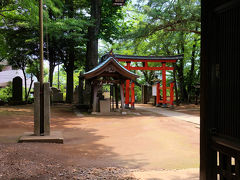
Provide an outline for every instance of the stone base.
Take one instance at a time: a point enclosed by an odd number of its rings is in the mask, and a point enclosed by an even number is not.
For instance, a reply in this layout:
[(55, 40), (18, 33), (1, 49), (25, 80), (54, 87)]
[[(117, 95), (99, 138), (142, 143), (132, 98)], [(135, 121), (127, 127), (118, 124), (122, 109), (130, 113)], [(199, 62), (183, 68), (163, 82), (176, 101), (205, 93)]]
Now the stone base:
[(64, 139), (61, 131), (51, 131), (50, 135), (42, 136), (37, 136), (32, 133), (34, 132), (25, 132), (23, 136), (20, 137), (18, 143), (28, 143), (32, 142), (45, 143), (58, 143), (63, 144), (63, 139)]
[(125, 104), (125, 109), (129, 109), (129, 104)]
[(110, 113), (110, 99), (105, 99), (107, 100), (100, 100), (100, 112), (103, 113)]

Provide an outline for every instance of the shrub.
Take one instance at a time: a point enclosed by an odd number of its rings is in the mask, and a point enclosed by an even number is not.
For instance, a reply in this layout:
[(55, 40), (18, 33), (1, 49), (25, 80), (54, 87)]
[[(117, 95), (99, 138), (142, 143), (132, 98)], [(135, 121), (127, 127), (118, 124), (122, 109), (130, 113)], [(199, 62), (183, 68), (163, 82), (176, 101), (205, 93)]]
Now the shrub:
[(4, 88), (0, 88), (0, 101), (7, 102), (12, 98), (12, 85), (8, 86)]

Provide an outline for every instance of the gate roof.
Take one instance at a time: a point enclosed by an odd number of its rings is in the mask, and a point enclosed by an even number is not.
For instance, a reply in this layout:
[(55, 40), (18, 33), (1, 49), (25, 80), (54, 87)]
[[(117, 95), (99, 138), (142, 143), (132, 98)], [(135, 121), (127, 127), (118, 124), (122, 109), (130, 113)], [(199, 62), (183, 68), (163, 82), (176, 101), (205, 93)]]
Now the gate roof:
[(127, 80), (127, 79), (135, 81), (139, 76), (128, 70), (119, 63), (116, 59), (112, 57), (108, 57), (107, 59), (91, 70), (83, 74), (84, 78), (87, 79), (97, 79), (101, 77), (111, 77), (115, 80)]

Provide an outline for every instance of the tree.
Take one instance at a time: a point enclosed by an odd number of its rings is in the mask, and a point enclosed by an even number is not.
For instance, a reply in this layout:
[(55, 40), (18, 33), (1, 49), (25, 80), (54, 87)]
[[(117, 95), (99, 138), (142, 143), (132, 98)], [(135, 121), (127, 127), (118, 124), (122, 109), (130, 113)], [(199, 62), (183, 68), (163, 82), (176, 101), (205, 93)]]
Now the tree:
[(88, 37), (87, 45), (86, 60), (87, 58), (86, 67), (86, 71), (88, 71), (95, 67), (98, 63), (98, 38), (100, 26), (101, 18), (101, 10), (102, 0), (91, 0), (90, 3), (91, 11), (90, 9), (91, 20), (93, 23), (93, 25), (88, 27), (88, 33), (87, 37)]
[[(86, 18), (83, 13), (79, 12), (79, 8), (85, 7), (85, 4), (80, 4), (75, 1), (70, 0), (66, 0), (64, 3), (64, 7), (62, 10), (62, 15), (57, 17), (57, 20), (54, 20), (49, 30), (50, 31), (54, 32), (51, 37), (52, 42), (57, 41), (57, 46), (55, 43), (51, 43), (52, 46), (50, 47), (52, 52), (50, 55), (54, 57), (54, 58), (59, 60), (57, 62), (61, 61), (63, 64), (67, 74), (67, 89), (66, 102), (72, 103), (73, 99), (74, 77), (74, 71), (77, 67), (76, 64), (82, 64), (75, 61), (84, 61), (84, 58), (82, 58), (82, 51), (85, 51), (84, 45), (86, 41), (85, 37), (87, 28), (91, 24), (87, 22)], [(59, 28), (59, 24), (61, 27)]]
[[(175, 92), (178, 102), (178, 95), (182, 103), (183, 102), (188, 102), (192, 93), (192, 88), (195, 83), (199, 82), (199, 63), (200, 41), (200, 2), (197, 0), (192, 1), (188, 0), (187, 1), (181, 0), (172, 1), (162, 0), (150, 0), (146, 2), (140, 0), (138, 5), (134, 6), (130, 4), (127, 8), (126, 12), (129, 12), (126, 23), (129, 30), (127, 34), (121, 39), (115, 42), (115, 43), (112, 47), (116, 53), (134, 55), (169, 55), (184, 54), (184, 59), (174, 64), (175, 70), (167, 80), (175, 80)], [(157, 76), (161, 76), (159, 72), (143, 71), (141, 76), (144, 78), (144, 83), (151, 84), (153, 79)]]
[(95, 67), (98, 63), (98, 40), (101, 39), (107, 42), (111, 43), (115, 40), (120, 38), (125, 32), (126, 31), (119, 27), (121, 27), (121, 26), (119, 22), (124, 17), (122, 7), (112, 5), (112, 1), (106, 0), (91, 0), (90, 3), (90, 9), (91, 21), (93, 22), (93, 26), (89, 26), (88, 31), (88, 35), (86, 59), (86, 71), (87, 71)]
[[(0, 58), (7, 60), (9, 64), (22, 70), (24, 76), (25, 90), (25, 101), (27, 101), (29, 93), (27, 91), (27, 85), (26, 68), (28, 64), (38, 59), (36, 55), (38, 51), (38, 47), (36, 43), (37, 37), (36, 39), (37, 33), (37, 25), (35, 21), (37, 17), (34, 12), (37, 8), (36, 2), (28, 1), (18, 1), (14, 3), (11, 1), (3, 3), (0, 12), (1, 12), (0, 21), (1, 26), (0, 33), (2, 36), (0, 37), (3, 43), (2, 49), (0, 53)], [(27, 11), (25, 10), (31, 6), (31, 11)]]

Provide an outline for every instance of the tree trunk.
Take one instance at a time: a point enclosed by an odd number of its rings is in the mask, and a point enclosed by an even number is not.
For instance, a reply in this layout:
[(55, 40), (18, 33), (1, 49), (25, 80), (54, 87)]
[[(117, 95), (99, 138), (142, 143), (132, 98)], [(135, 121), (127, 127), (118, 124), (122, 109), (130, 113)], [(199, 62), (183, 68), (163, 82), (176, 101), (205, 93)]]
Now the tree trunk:
[(88, 29), (88, 40), (87, 45), (86, 60), (86, 71), (88, 71), (97, 66), (98, 62), (98, 37), (100, 25), (101, 13), (101, 0), (91, 0), (91, 18), (94, 22), (94, 26), (90, 26)]
[(176, 73), (176, 68), (177, 68), (175, 63), (173, 64), (174, 68), (173, 72), (174, 86), (176, 101), (176, 105), (179, 105), (178, 89), (177, 86)]
[[(49, 49), (49, 60), (48, 58), (49, 62), (49, 78), (48, 80), (50, 84), (50, 87), (52, 87), (53, 83), (53, 75), (56, 64), (55, 50), (53, 46), (54, 42), (54, 40), (55, 39), (51, 38), (51, 43), (48, 44), (50, 44)], [(50, 39), (49, 37), (48, 39)]]
[[(69, 42), (69, 47), (68, 54), (67, 59), (68, 57), (68, 62), (66, 67), (67, 79), (66, 97), (66, 102), (68, 103), (72, 103), (73, 101), (74, 82), (74, 65), (75, 57), (74, 46), (74, 42), (75, 41), (71, 40)], [(73, 1), (69, 0), (71, 1), (68, 1), (69, 8), (68, 11), (68, 16), (69, 18), (73, 18), (74, 16), (74, 10)]]
[(52, 87), (53, 83), (53, 75), (55, 67), (55, 63), (54, 65), (53, 63), (49, 61), (49, 79), (50, 87)]
[[(196, 56), (195, 58), (196, 51), (197, 39), (195, 36), (194, 41), (194, 43), (192, 49), (191, 63), (191, 67), (188, 77), (188, 102), (192, 103), (191, 102), (191, 96), (193, 93), (193, 86), (194, 76), (195, 64)], [(196, 29), (197, 30), (198, 30), (197, 26)]]
[(193, 85), (194, 76), (193, 78), (194, 74), (195, 64), (195, 57), (196, 45), (196, 41), (195, 39), (195, 44), (193, 46), (192, 51), (191, 64), (191, 68), (189, 73), (188, 84), (188, 96), (189, 94), (188, 98), (188, 102), (191, 102), (191, 97)]
[[(177, 69), (178, 69), (178, 75), (180, 90), (181, 97), (180, 98), (181, 102), (187, 102), (188, 97), (185, 85), (184, 72), (184, 56), (182, 60), (181, 59), (179, 65)], [(184, 47), (184, 43), (182, 39), (181, 45), (181, 53), (184, 54), (185, 49)], [(178, 49), (179, 53), (180, 53), (180, 52)]]
[(69, 55), (68, 58), (69, 56), (69, 61), (66, 72), (67, 74), (67, 80), (66, 97), (66, 101), (67, 103), (71, 103), (73, 102), (73, 98), (74, 84), (74, 58), (75, 60), (74, 50), (72, 45), (70, 45)]

